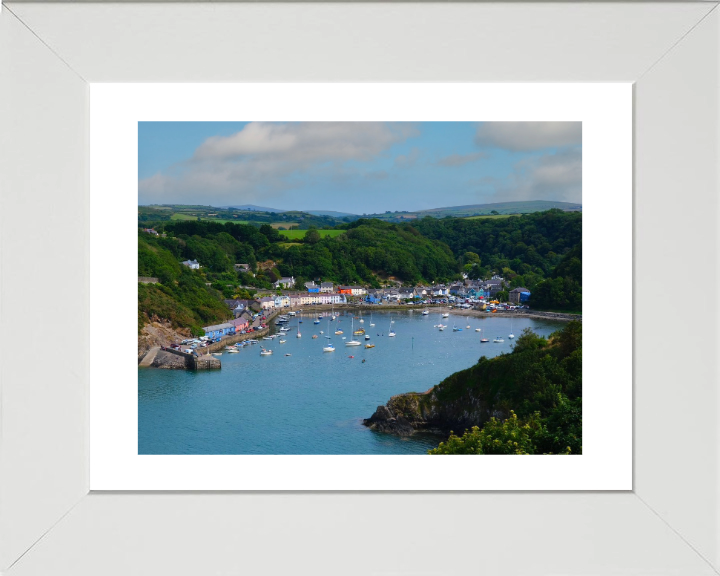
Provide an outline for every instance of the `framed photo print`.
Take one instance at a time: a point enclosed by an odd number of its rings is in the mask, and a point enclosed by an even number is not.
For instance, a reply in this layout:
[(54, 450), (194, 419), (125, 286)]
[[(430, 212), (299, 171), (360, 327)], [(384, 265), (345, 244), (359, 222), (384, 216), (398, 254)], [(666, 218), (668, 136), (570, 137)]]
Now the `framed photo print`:
[[(15, 576), (48, 574), (461, 574), (716, 574), (720, 567), (716, 349), (719, 32), (717, 2), (657, 3), (19, 3), (0, 6), (0, 271), (0, 330), (5, 358), (0, 364), (0, 572)], [(425, 553), (430, 533), (441, 550)]]

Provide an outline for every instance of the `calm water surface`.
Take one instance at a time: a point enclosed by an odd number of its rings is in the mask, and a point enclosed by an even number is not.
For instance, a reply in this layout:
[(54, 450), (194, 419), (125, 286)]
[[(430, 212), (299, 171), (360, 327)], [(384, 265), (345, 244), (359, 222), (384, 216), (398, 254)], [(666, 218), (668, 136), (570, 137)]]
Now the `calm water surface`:
[[(388, 337), (391, 313), (372, 313), (372, 319), (365, 313), (363, 325), (355, 319), (355, 328), (365, 328), (376, 348), (345, 347), (343, 337), (334, 335), (337, 324), (324, 319), (317, 326), (309, 314), (290, 320), (286, 344), (279, 344), (279, 339), (245, 347), (236, 354), (222, 353), (222, 370), (197, 372), (159, 369), (138, 369), (139, 454), (422, 454), (439, 443), (438, 436), (418, 435), (405, 439), (369, 430), (360, 423), (393, 395), (411, 391), (425, 391), (454, 372), (472, 366), (481, 355), (494, 356), (511, 350), (511, 318), (494, 315), (468, 319), (455, 315), (441, 320), (439, 311), (432, 311), (429, 316), (404, 311), (392, 313), (396, 337)], [(527, 326), (544, 336), (561, 328), (563, 323), (523, 318), (512, 318), (512, 330), (517, 338)], [(350, 315), (338, 318), (346, 340), (352, 339)], [(328, 333), (337, 350), (332, 353), (322, 353)], [(490, 343), (480, 344), (480, 335), (474, 328), (482, 328)], [(260, 357), (261, 345), (275, 352), (272, 356)], [(441, 332), (433, 326), (441, 322), (450, 326)], [(504, 337), (505, 343), (491, 343), (495, 336)], [(299, 318), (302, 338), (295, 338)], [(464, 329), (460, 332), (452, 332), (453, 323)]]

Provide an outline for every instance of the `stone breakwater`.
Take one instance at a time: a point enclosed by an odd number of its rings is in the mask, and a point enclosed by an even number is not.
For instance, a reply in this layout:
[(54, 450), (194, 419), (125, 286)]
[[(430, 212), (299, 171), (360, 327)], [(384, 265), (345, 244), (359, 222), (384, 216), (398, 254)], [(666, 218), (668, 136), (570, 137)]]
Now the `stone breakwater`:
[(187, 354), (173, 349), (167, 349), (163, 350), (159, 350), (150, 364), (151, 367), (163, 369), (181, 369), (196, 370), (217, 369), (221, 369), (221, 362), (219, 358), (207, 355), (197, 357), (191, 354)]

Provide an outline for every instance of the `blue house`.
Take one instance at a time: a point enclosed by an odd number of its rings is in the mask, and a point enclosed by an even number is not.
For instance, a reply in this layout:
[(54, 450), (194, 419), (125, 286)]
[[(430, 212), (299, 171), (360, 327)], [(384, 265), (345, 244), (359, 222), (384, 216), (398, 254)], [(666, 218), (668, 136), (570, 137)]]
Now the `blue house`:
[(365, 301), (374, 304), (380, 303), (382, 300), (382, 296), (375, 293), (368, 293), (365, 298)]
[(231, 333), (235, 334), (235, 327), (233, 324), (225, 323), (224, 324), (207, 326), (208, 327), (203, 327), (206, 336), (213, 338), (226, 335)]
[(316, 282), (312, 281), (310, 282), (305, 283), (305, 286), (309, 293), (319, 293), (320, 291), (320, 286), (314, 283)]

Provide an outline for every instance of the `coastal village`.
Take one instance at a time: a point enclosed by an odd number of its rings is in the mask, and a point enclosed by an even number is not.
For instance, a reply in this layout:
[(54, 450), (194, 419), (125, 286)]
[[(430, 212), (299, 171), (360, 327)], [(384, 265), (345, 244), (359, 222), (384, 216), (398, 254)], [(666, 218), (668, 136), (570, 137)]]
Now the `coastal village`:
[[(411, 310), (422, 306), (424, 315), (430, 307), (445, 307), (448, 311), (444, 317), (453, 312), (465, 314), (482, 312), (493, 313), (532, 314), (527, 303), (531, 292), (521, 286), (508, 291), (504, 277), (495, 275), (485, 280), (465, 279), (461, 282), (423, 286), (403, 286), (399, 283), (391, 287), (371, 288), (358, 285), (337, 285), (332, 282), (320, 281), (306, 281), (304, 291), (286, 289), (297, 285), (294, 277), (282, 277), (274, 283), (274, 292), (261, 290), (251, 299), (225, 299), (230, 319), (223, 323), (203, 326), (204, 335), (144, 350), (139, 359), (141, 365), (169, 368), (210, 369), (222, 367), (219, 359), (210, 357), (222, 355), (221, 350), (235, 351), (234, 345), (242, 346), (248, 343), (257, 343), (256, 337), (271, 339), (279, 335), (270, 335), (270, 321), (276, 316), (281, 315), (276, 322), (277, 327), (287, 321), (287, 314), (316, 311), (322, 319), (322, 311), (332, 309), (338, 309), (337, 316), (344, 314), (343, 309), (349, 309), (351, 315), (364, 308), (377, 306), (387, 310), (402, 308)], [(164, 361), (157, 356), (158, 350), (184, 357), (182, 361), (175, 359)], [(566, 315), (546, 312), (532, 312), (535, 317), (565, 319)], [(199, 263), (195, 260), (181, 263), (192, 269), (199, 269)], [(150, 283), (157, 282), (155, 278), (140, 278), (139, 282)], [(497, 300), (500, 293), (507, 296), (506, 302)], [(248, 265), (238, 264), (242, 269)]]

